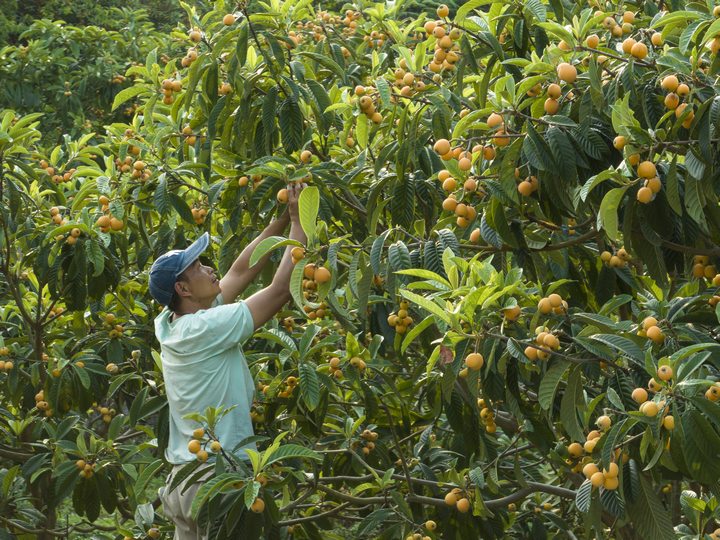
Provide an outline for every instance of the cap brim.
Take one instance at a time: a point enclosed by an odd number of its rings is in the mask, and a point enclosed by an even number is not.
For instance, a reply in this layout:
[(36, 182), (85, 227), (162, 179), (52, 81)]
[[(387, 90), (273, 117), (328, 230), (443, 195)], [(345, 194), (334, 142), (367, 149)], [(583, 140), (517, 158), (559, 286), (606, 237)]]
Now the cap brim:
[(206, 232), (182, 252), (183, 261), (181, 266), (177, 273), (178, 276), (190, 266), (194, 261), (198, 259), (207, 248), (209, 244), (209, 233)]

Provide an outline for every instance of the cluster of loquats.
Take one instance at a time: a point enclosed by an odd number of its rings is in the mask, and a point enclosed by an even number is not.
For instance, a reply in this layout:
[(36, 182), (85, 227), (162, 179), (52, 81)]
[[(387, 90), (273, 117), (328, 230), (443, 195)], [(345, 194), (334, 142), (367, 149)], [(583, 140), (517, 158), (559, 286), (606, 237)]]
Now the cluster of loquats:
[(424, 25), (424, 29), (428, 37), (435, 37), (435, 47), (433, 57), (426, 68), (441, 78), (442, 73), (453, 71), (460, 58), (460, 47), (458, 42), (462, 36), (462, 31), (458, 27), (451, 28), (448, 32), (445, 18), (449, 16), (450, 11), (448, 6), (443, 4), (437, 7), (436, 13), (440, 20), (432, 21), (427, 21)]
[[(550, 83), (547, 87), (546, 91), (547, 97), (544, 103), (544, 111), (549, 115), (554, 115), (558, 113), (561, 104), (560, 100), (562, 96), (562, 87), (557, 83)], [(530, 97), (534, 97), (534, 95), (539, 95), (539, 89), (530, 89), (534, 92), (528, 91)]]
[(182, 91), (182, 84), (181, 80), (165, 78), (161, 83), (161, 91), (163, 95), (163, 103), (169, 105), (174, 102), (174, 93)]
[(265, 420), (265, 411), (264, 406), (255, 402), (250, 409), (250, 418), (253, 423), (262, 424)]
[(715, 265), (714, 264), (710, 264), (709, 257), (701, 255), (697, 255), (693, 257), (692, 276), (698, 279), (706, 279), (711, 280), (712, 285), (716, 287), (720, 286), (720, 276)]
[(618, 477), (619, 473), (619, 467), (617, 463), (613, 462), (610, 463), (607, 469), (600, 470), (600, 469), (593, 461), (583, 465), (582, 472), (590, 482), (594, 488), (601, 488), (611, 491), (616, 490), (619, 486), (619, 481)]
[(101, 195), (98, 200), (102, 213), (96, 221), (96, 224), (102, 233), (107, 233), (111, 231), (119, 231), (123, 229), (125, 225), (123, 220), (118, 218), (111, 213), (109, 204), (109, 200), (107, 196)]
[(486, 122), (488, 127), (494, 131), (494, 135), (492, 139), (493, 144), (498, 147), (504, 147), (510, 144), (511, 140), (506, 130), (504, 119), (501, 113), (493, 112), (488, 116)]
[(652, 316), (647, 316), (642, 322), (636, 334), (641, 337), (646, 337), (657, 344), (661, 344), (664, 342), (665, 336), (662, 330), (658, 325), (658, 322), (656, 318)]
[(376, 444), (375, 444), (379, 437), (378, 433), (370, 429), (364, 429), (360, 435), (361, 441), (357, 441), (353, 444), (353, 448), (361, 448), (362, 455), (368, 456), (375, 448)]
[(467, 513), (471, 507), (471, 503), (466, 492), (459, 488), (454, 488), (444, 496), (444, 500), (447, 506), (453, 506), (461, 513)]
[[(198, 52), (197, 48), (193, 46), (189, 48), (186, 54), (181, 61), (181, 67), (187, 67), (191, 66), (194, 61), (198, 59)], [(202, 39), (202, 32), (196, 27), (188, 32), (188, 38), (194, 43), (199, 43)]]
[(116, 411), (114, 408), (110, 408), (105, 406), (101, 406), (95, 405), (93, 408), (96, 412), (100, 414), (104, 423), (109, 424), (116, 415)]
[[(458, 183), (456, 179), (452, 177), (449, 171), (445, 170), (441, 170), (438, 174), (438, 180), (442, 182), (443, 190), (449, 192), (448, 197), (443, 201), (442, 206), (443, 210), (455, 213), (458, 227), (465, 228), (469, 226), (476, 218), (478, 214), (476, 209), (472, 205), (469, 199), (472, 193), (478, 193), (481, 197), (485, 193), (478, 189), (478, 184), (476, 179), (472, 177), (465, 180), (462, 185), (462, 192), (459, 194), (454, 193), (458, 188)], [(474, 241), (479, 241), (479, 228), (478, 230), (477, 237)]]
[(125, 83), (127, 79), (124, 75), (120, 74), (114, 74), (111, 80), (111, 84), (120, 84)]
[(662, 187), (662, 183), (657, 174), (657, 170), (655, 164), (647, 160), (638, 164), (637, 169), (638, 176), (643, 180), (643, 186), (639, 188), (636, 196), (638, 201), (643, 204), (647, 204), (654, 200), (657, 193), (661, 191)]
[[(416, 532), (408, 535), (404, 540), (432, 540), (431, 537), (420, 532)], [(427, 531), (432, 532), (437, 529), (437, 523), (432, 520), (428, 520), (422, 525)]]
[(558, 293), (554, 293), (542, 298), (538, 303), (538, 310), (541, 314), (546, 315), (552, 313), (557, 315), (561, 315), (566, 313), (568, 309), (568, 304)]
[[(649, 400), (648, 390), (640, 387), (633, 389), (631, 397), (638, 405), (638, 410), (646, 416), (650, 418), (655, 418), (662, 410), (662, 427), (671, 432), (675, 427), (674, 416), (667, 414), (669, 409), (666, 405), (666, 401), (662, 399), (658, 401), (654, 401)], [(667, 365), (661, 365), (657, 371), (657, 378), (651, 378), (648, 384), (650, 390), (657, 393), (662, 391), (663, 387), (657, 379), (667, 382), (671, 380), (673, 373), (672, 368)]]
[(83, 478), (88, 479), (92, 477), (94, 473), (95, 468), (95, 464), (92, 462), (88, 462), (83, 459), (78, 459), (76, 462), (76, 466), (79, 471), (79, 476)]
[(10, 354), (10, 349), (6, 347), (0, 347), (0, 371), (12, 371), (15, 365), (11, 360), (3, 360), (3, 358), (7, 358)]
[(342, 379), (344, 376), (341, 366), (342, 362), (340, 358), (336, 356), (330, 358), (329, 363), (329, 370), (332, 376), (337, 379)]
[(425, 90), (426, 87), (424, 82), (411, 71), (409, 71), (409, 68), (405, 59), (401, 58), (399, 62), (399, 67), (395, 69), (393, 73), (395, 80), (395, 86), (400, 89), (399, 92), (402, 97), (410, 97), (416, 93)]
[(632, 259), (630, 255), (623, 246), (617, 250), (618, 251), (614, 254), (609, 251), (604, 251), (600, 254), (600, 258), (603, 263), (611, 268), (625, 268), (628, 262)]
[(143, 182), (149, 180), (152, 174), (151, 170), (143, 161), (134, 159), (131, 155), (128, 155), (122, 160), (116, 157), (115, 162), (116, 167), (120, 172), (121, 174), (126, 173), (130, 173), (133, 178)]
[(53, 412), (48, 402), (45, 398), (44, 390), (40, 389), (34, 396), (35, 401), (35, 405), (38, 410), (43, 412), (46, 417), (52, 416)]
[(395, 329), (398, 334), (404, 334), (410, 326), (414, 322), (412, 318), (409, 314), (409, 303), (403, 300), (399, 302), (399, 309), (395, 312), (391, 312), (387, 319), (388, 324)]
[(192, 437), (188, 444), (188, 451), (196, 456), (196, 459), (202, 463), (206, 462), (209, 457), (209, 452), (204, 448), (209, 448), (211, 452), (216, 453), (220, 452), (222, 449), (221, 443), (216, 439), (209, 437), (206, 438), (206, 430), (202, 427), (193, 430)]
[(191, 211), (194, 221), (198, 226), (204, 224), (208, 212), (206, 208), (203, 207), (201, 201), (199, 201), (192, 207)]
[(539, 189), (539, 181), (537, 177), (533, 175), (528, 176), (522, 180), (520, 180), (521, 176), (521, 172), (519, 168), (515, 168), (515, 177), (518, 182), (517, 190), (521, 195), (525, 197), (529, 197), (535, 192)]
[(551, 332), (549, 328), (545, 326), (540, 326), (536, 328), (535, 346), (529, 345), (525, 348), (524, 353), (527, 358), (532, 361), (543, 360), (547, 360), (554, 350), (559, 350), (561, 344), (559, 338)]
[(57, 171), (55, 167), (51, 166), (45, 159), (41, 159), (39, 163), (40, 169), (44, 170), (46, 174), (51, 177), (52, 183), (59, 184), (70, 181), (73, 177), (74, 173), (76, 172), (76, 168), (70, 168), (63, 172), (61, 171)]
[(382, 114), (376, 110), (376, 105), (373, 96), (377, 94), (375, 87), (369, 86), (357, 85), (354, 90), (354, 94), (359, 97), (357, 102), (361, 112), (375, 124), (379, 124), (383, 119)]
[(487, 433), (492, 434), (496, 432), (497, 428), (495, 421), (495, 414), (493, 410), (488, 406), (483, 398), (478, 398), (477, 401), (478, 408), (480, 409), (480, 418), (482, 423), (484, 424), (485, 430)]
[[(675, 111), (675, 117), (682, 121), (682, 127), (689, 129), (693, 121), (695, 116), (692, 105), (689, 104), (690, 86), (685, 83), (681, 83), (676, 75), (671, 74), (664, 77), (661, 81), (661, 88), (667, 92), (663, 102), (667, 109)], [(688, 101), (680, 102), (687, 97)]]
[(297, 377), (291, 375), (281, 382), (277, 394), (279, 398), (288, 398), (292, 396), (299, 382)]

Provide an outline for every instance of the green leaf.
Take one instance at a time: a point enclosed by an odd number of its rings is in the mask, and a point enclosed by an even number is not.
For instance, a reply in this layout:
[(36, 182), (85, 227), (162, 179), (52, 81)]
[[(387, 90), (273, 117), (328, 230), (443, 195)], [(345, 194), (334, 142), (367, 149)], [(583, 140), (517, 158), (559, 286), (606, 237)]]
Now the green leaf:
[(158, 475), (165, 465), (165, 461), (161, 459), (158, 459), (146, 465), (136, 481), (133, 490), (136, 495), (142, 496), (149, 482), (155, 478)]
[[(628, 429), (624, 429), (627, 419), (623, 419), (614, 424), (604, 438), (604, 444), (601, 453), (603, 467), (608, 468), (613, 458), (613, 452), (619, 441), (627, 430)], [(631, 425), (636, 422), (632, 420)]]
[(405, 353), (405, 352), (409, 346), (422, 332), (433, 324), (434, 324), (434, 315), (429, 315), (419, 323), (416, 325), (408, 332), (403, 340), (401, 347), (401, 353)]
[(611, 189), (604, 197), (601, 203), (597, 218), (597, 229), (604, 229), (608, 236), (613, 240), (618, 240), (618, 207), (626, 192), (629, 186)]
[(672, 540), (676, 538), (673, 529), (670, 517), (670, 512), (663, 506), (656, 493), (653, 485), (646, 475), (642, 474), (639, 477), (639, 491), (637, 499), (628, 507), (628, 513), (639, 537), (657, 540)]
[(94, 269), (92, 276), (96, 277), (102, 274), (104, 269), (105, 260), (102, 248), (94, 239), (87, 239), (85, 242), (85, 247), (87, 258), (92, 264)]
[(298, 368), (300, 381), (300, 387), (301, 395), (305, 404), (310, 411), (314, 410), (318, 405), (320, 401), (320, 385), (318, 376), (313, 365), (306, 362), (302, 362), (298, 364)]
[(294, 152), (302, 147), (304, 127), (304, 119), (302, 111), (299, 106), (297, 99), (292, 95), (286, 98), (280, 106), (278, 118), (282, 137), (282, 142), (283, 146), (287, 152)]
[(378, 78), (375, 83), (383, 105), (387, 107), (391, 106), (391, 96), (390, 87), (387, 81), (383, 78)]
[(546, 372), (539, 386), (538, 401), (541, 407), (545, 410), (550, 410), (553, 404), (555, 396), (561, 380), (570, 365), (569, 361), (562, 359), (555, 359), (550, 367)]
[(462, 23), (468, 16), (471, 12), (481, 6), (492, 3), (494, 0), (470, 0), (463, 3), (458, 9), (454, 20), (456, 24)]
[(279, 447), (265, 463), (265, 468), (273, 463), (286, 459), (294, 459), (298, 458), (307, 459), (311, 459), (317, 461), (322, 461), (324, 456), (306, 447), (294, 444), (287, 444)]
[(561, 400), (560, 417), (563, 427), (569, 437), (576, 441), (584, 440), (584, 433), (578, 418), (578, 413), (584, 406), (584, 402), (582, 396), (582, 373), (578, 366), (575, 366), (570, 373), (565, 391)]
[(439, 305), (426, 297), (416, 294), (404, 289), (399, 291), (403, 297), (423, 308), (448, 324), (452, 323), (450, 317), (445, 308)]
[(603, 506), (608, 513), (615, 517), (622, 517), (625, 513), (625, 505), (624, 501), (620, 495), (619, 490), (610, 490), (602, 489), (600, 498)]
[(249, 267), (253, 267), (262, 258), (269, 253), (280, 247), (291, 245), (296, 246), (303, 246), (300, 242), (295, 240), (289, 239), (279, 236), (271, 236), (263, 240), (256, 246), (251, 255), (249, 262)]
[(119, 92), (115, 97), (112, 104), (111, 109), (113, 111), (121, 105), (131, 99), (142, 94), (146, 93), (150, 94), (150, 89), (146, 86), (142, 84), (137, 84), (137, 85), (126, 88)]
[(589, 511), (592, 500), (592, 485), (589, 479), (586, 479), (579, 487), (576, 493), (575, 502), (577, 507), (580, 512), (585, 513)]
[(316, 222), (319, 210), (320, 196), (317, 186), (309, 186), (302, 190), (299, 199), (299, 215), (301, 225), (308, 239), (308, 244), (311, 244), (317, 233), (317, 224)]

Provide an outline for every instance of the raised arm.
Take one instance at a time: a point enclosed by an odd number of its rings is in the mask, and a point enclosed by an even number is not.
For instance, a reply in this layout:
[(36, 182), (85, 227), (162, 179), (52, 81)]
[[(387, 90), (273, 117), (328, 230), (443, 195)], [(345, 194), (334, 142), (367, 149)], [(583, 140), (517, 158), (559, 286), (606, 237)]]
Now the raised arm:
[[(285, 250), (283, 257), (271, 283), (266, 287), (249, 297), (246, 301), (252, 315), (255, 329), (260, 327), (277, 314), (280, 310), (291, 298), (289, 283), (294, 265), (292, 261), (291, 253), (292, 247), (288, 246)], [(308, 240), (299, 222), (298, 211), (298, 198), (305, 184), (293, 185), (288, 188), (288, 207), (291, 225), (290, 238), (304, 243)]]
[(223, 298), (223, 304), (233, 303), (237, 298), (247, 287), (263, 269), (269, 260), (270, 254), (268, 254), (257, 262), (253, 267), (249, 266), (250, 257), (256, 246), (263, 240), (268, 237), (282, 234), (290, 220), (289, 212), (286, 211), (278, 218), (272, 221), (240, 254), (226, 274), (220, 281), (220, 287)]

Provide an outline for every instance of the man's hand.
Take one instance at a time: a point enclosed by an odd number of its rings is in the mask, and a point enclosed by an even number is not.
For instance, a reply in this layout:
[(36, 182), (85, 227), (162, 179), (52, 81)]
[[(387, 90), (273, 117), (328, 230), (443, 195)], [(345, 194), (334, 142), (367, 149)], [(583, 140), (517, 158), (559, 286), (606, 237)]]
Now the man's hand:
[(299, 224), (299, 199), (301, 191), (308, 185), (305, 183), (294, 183), (287, 186), (288, 196), (288, 200), (287, 205), (291, 223), (294, 224)]
[[(289, 288), (290, 278), (294, 267), (291, 254), (293, 246), (287, 246), (283, 258), (271, 283), (265, 288), (248, 298), (246, 302), (252, 315), (255, 329), (259, 328), (275, 315), (291, 297)], [(291, 222), (290, 238), (304, 244), (308, 241), (300, 223), (298, 204), (300, 194), (307, 184), (302, 183), (288, 186), (288, 210)]]

